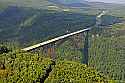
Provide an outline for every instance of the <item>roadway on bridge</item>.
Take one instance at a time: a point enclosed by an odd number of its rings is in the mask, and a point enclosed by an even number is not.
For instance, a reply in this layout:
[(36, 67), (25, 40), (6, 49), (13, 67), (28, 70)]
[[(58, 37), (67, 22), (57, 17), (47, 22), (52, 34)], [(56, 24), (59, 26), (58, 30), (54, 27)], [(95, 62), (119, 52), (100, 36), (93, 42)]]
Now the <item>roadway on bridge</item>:
[(61, 36), (58, 37), (44, 42), (31, 46), (26, 48), (20, 50), (26, 51), (29, 51), (39, 47), (44, 46), (51, 43), (64, 39), (77, 34), (85, 32), (91, 30), (91, 28), (89, 28), (81, 30), (71, 33)]

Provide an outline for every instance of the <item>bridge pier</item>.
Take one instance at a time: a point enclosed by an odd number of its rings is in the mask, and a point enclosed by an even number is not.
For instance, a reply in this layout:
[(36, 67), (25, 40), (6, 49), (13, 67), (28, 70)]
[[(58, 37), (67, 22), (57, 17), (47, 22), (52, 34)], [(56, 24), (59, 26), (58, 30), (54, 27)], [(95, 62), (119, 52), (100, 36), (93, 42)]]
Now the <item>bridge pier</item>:
[[(61, 36), (55, 38), (41, 43), (34, 45), (20, 50), (25, 51), (31, 51), (37, 53), (35, 52), (39, 52), (42, 51), (43, 55), (46, 54), (44, 55), (49, 55), (51, 59), (52, 58), (54, 61), (56, 58), (56, 49), (57, 45), (58, 45), (63, 42), (64, 42), (64, 40), (70, 39), (68, 38), (76, 35), (76, 37), (77, 37), (80, 38), (80, 36), (78, 37), (79, 34), (87, 33), (85, 35), (85, 37), (82, 35), (84, 37), (85, 39), (84, 48), (82, 46), (81, 48), (82, 44), (77, 44), (80, 42), (82, 42), (77, 40), (76, 41), (77, 38), (75, 40), (76, 45), (75, 43), (74, 45), (77, 49), (78, 50), (80, 46), (80, 50), (82, 49), (83, 57), (84, 57), (82, 63), (87, 64), (88, 64), (88, 43), (89, 45), (88, 41), (89, 43), (88, 38), (88, 33), (91, 29), (92, 28), (89, 28), (85, 29), (74, 32)], [(83, 42), (83, 40), (81, 41)]]
[(52, 44), (48, 44), (42, 47), (41, 46), (42, 50), (40, 50), (40, 54), (42, 51), (42, 54), (48, 57), (49, 57), (54, 60), (56, 59), (56, 43), (50, 43)]
[(89, 53), (89, 31), (86, 31), (85, 37), (84, 46), (82, 51), (83, 55), (83, 62), (81, 63), (88, 65)]
[(83, 42), (84, 35), (81, 35), (84, 33), (80, 33), (80, 34), (75, 35), (72, 37), (70, 37), (71, 41), (72, 41), (73, 45), (75, 48), (75, 49), (80, 50), (83, 46), (84, 45)]

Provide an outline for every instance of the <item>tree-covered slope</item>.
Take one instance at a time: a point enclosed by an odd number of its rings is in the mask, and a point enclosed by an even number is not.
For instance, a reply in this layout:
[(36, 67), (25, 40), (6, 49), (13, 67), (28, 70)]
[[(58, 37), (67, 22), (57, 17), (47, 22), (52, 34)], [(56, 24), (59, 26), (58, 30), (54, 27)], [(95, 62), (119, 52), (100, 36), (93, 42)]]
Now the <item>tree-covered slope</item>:
[[(55, 62), (48, 58), (45, 58), (40, 55), (32, 53), (14, 52), (10, 52), (8, 53), (0, 54), (0, 83), (35, 83), (61, 83), (69, 83), (69, 81), (74, 82), (78, 82), (91, 83), (89, 82), (98, 83), (107, 83), (108, 79), (103, 75), (99, 73), (95, 70), (86, 66), (86, 65), (74, 62), (68, 61), (60, 61), (55, 63)], [(49, 78), (48, 76), (49, 74)]]
[(69, 13), (53, 11), (45, 10), (38, 10), (30, 8), (26, 8), (18, 7), (12, 6), (14, 7), (9, 7), (6, 9), (1, 13), (0, 14), (0, 36), (1, 34), (0, 40), (13, 40), (21, 42), (24, 42), (20, 44), (23, 44), (27, 42), (31, 43), (31, 41), (35, 42), (38, 41), (40, 42), (46, 39), (47, 39), (61, 35), (66, 33), (67, 31), (68, 30), (72, 32), (73, 31), (85, 28), (87, 26), (91, 26), (95, 24), (95, 16), (90, 15), (86, 15), (75, 13)]
[[(94, 15), (90, 15), (77, 13), (67, 12), (61, 12), (48, 10), (38, 9), (28, 8), (12, 6), (7, 7), (4, 11), (0, 13), (0, 40), (11, 40), (19, 42), (23, 45), (21, 46), (25, 45), (28, 46), (28, 44), (39, 42), (58, 36), (62, 35), (67, 33), (67, 31), (73, 32), (74, 31), (86, 28), (87, 27), (95, 25), (96, 20), (96, 16)], [(103, 21), (105, 25), (113, 24), (114, 23), (119, 22), (119, 19), (113, 16), (105, 16)], [(107, 20), (107, 18), (110, 18), (110, 20)]]
[(105, 76), (97, 72), (93, 69), (90, 68), (83, 64), (75, 63), (77, 62), (65, 61), (62, 61), (58, 62), (54, 69), (52, 71), (49, 76), (45, 82), (46, 83), (107, 83), (108, 80), (107, 79)]
[(36, 54), (27, 53), (23, 53), (19, 52), (21, 53), (15, 53), (1, 54), (0, 57), (0, 83), (26, 83), (39, 82), (39, 83), (43, 81), (47, 72), (46, 72), (50, 67), (51, 66), (53, 65), (53, 61), (52, 63), (51, 59), (47, 58), (43, 58), (40, 56)]
[(91, 39), (90, 41), (89, 56), (89, 64), (90, 66), (95, 68), (99, 71), (100, 71), (109, 76), (109, 78), (111, 78), (115, 80), (125, 80), (125, 75), (124, 77), (125, 73), (124, 70), (125, 68), (124, 61), (125, 63), (124, 59), (125, 51), (124, 46), (125, 48), (125, 36), (124, 32), (125, 32), (124, 24), (117, 24), (112, 26), (112, 29), (108, 29), (103, 31), (105, 32), (101, 33), (100, 37), (96, 37)]

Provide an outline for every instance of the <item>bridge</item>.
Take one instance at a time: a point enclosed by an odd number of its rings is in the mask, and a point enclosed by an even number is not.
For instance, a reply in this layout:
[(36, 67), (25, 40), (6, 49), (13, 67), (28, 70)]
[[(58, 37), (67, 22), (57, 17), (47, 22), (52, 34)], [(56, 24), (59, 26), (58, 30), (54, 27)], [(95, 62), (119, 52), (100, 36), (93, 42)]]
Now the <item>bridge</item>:
[(30, 51), (34, 49), (38, 48), (45, 45), (50, 44), (57, 41), (62, 40), (71, 36), (85, 32), (89, 31), (90, 29), (91, 31), (91, 28), (87, 28), (87, 29), (80, 30), (72, 33), (66, 34), (67, 35), (60, 36), (56, 38), (49, 40), (46, 41), (32, 46), (22, 49), (24, 51)]
[[(77, 35), (82, 34), (82, 35), (84, 38), (84, 43), (83, 41), (84, 45), (82, 51), (84, 58), (83, 62), (84, 64), (88, 64), (88, 56), (89, 42), (88, 36), (89, 34), (88, 33), (94, 28), (89, 28), (91, 27), (88, 28), (74, 32), (64, 35), (51, 39), (35, 45), (31, 46), (21, 49), (23, 51), (33, 51), (38, 49), (38, 51), (41, 47), (43, 49), (42, 52), (44, 50), (47, 54), (48, 55), (54, 60), (56, 59), (55, 47), (56, 48), (58, 46), (59, 42), (64, 43), (62, 42), (66, 41), (67, 38), (72, 37)], [(107, 13), (104, 11), (102, 12), (97, 16), (97, 20), (96, 24), (97, 28), (100, 24), (101, 22), (101, 17)], [(79, 42), (75, 42), (76, 44)]]

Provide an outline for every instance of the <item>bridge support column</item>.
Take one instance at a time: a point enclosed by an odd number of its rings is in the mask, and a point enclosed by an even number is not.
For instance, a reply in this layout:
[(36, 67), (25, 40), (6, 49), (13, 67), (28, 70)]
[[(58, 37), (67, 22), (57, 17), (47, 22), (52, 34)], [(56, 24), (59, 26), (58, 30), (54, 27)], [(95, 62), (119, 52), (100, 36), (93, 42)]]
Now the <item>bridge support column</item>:
[(56, 44), (54, 42), (53, 44), (49, 44), (47, 50), (48, 50), (47, 53), (50, 57), (51, 59), (55, 60), (56, 58)]
[(89, 65), (88, 64), (89, 52), (89, 31), (86, 31), (85, 34), (85, 38), (83, 50), (82, 53), (83, 51), (83, 64)]

